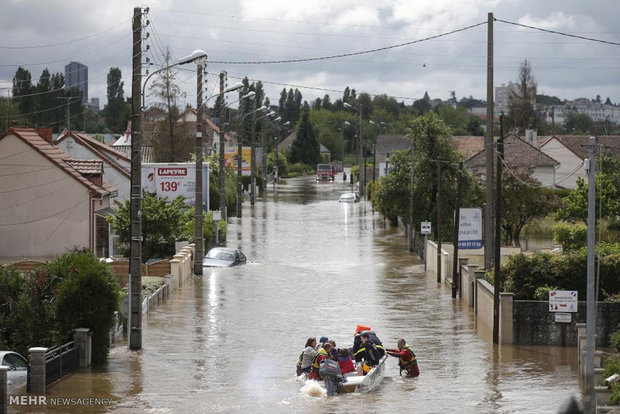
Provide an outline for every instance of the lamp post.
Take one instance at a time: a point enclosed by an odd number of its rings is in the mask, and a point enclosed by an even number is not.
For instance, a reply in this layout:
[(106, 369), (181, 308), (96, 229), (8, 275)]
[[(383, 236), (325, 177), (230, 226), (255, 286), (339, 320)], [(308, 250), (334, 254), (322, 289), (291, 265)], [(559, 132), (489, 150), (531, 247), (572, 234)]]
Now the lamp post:
[(262, 166), (261, 170), (262, 180), (262, 188), (263, 200), (266, 201), (266, 175), (267, 155), (265, 141), (265, 127), (266, 129), (265, 118), (275, 116), (275, 111), (271, 111), (258, 119), (261, 120), (261, 140), (262, 156), (262, 160), (261, 164)]
[[(141, 118), (141, 111), (144, 107), (144, 93), (147, 82), (153, 75), (177, 65), (181, 65), (198, 61), (204, 61), (207, 56), (204, 51), (196, 50), (186, 57), (181, 59), (173, 65), (155, 71), (146, 78), (144, 83), (140, 89), (141, 78), (140, 74), (141, 68), (139, 53), (135, 52), (136, 47), (140, 51), (141, 46), (140, 37), (140, 21), (139, 17), (141, 12), (137, 7), (134, 11), (134, 75), (132, 89), (133, 93), (132, 106), (132, 124), (131, 177), (130, 198), (131, 202), (130, 211), (130, 252), (128, 292), (129, 325), (128, 340), (128, 348), (134, 350), (142, 349), (142, 283), (141, 279), (142, 253), (142, 238), (141, 207), (142, 203), (141, 174), (141, 147), (142, 143)], [(142, 106), (140, 106), (139, 98), (142, 98)]]
[(244, 86), (240, 81), (231, 87), (226, 89), (224, 88), (226, 72), (222, 71), (220, 74), (220, 125), (219, 148), (219, 184), (220, 206), (220, 211), (223, 215), (223, 219), (227, 221), (226, 200), (225, 185), (226, 181), (225, 170), (225, 128), (226, 124), (225, 119), (225, 110), (226, 112), (225, 97), (226, 93), (238, 90), (244, 87)]
[(268, 107), (262, 106), (258, 109), (256, 109), (256, 101), (253, 99), (252, 125), (251, 138), (251, 176), (250, 197), (250, 201), (251, 205), (255, 205), (256, 183), (256, 129), (257, 113), (268, 110)]
[[(282, 127), (290, 125), (290, 121), (286, 121), (286, 122), (282, 124), (277, 126), (277, 134), (274, 138), (275, 143), (274, 147), (275, 151), (274, 174), (274, 181), (273, 179), (274, 191), (276, 187), (276, 182), (279, 182), (279, 177), (278, 154), (278, 149), (277, 147), (279, 143), (279, 136), (281, 133), (281, 129)], [(275, 123), (281, 120), (281, 117), (279, 117), (274, 120)]]
[(358, 156), (358, 163), (360, 171), (359, 186), (359, 192), (361, 197), (364, 198), (365, 188), (365, 166), (366, 165), (362, 166), (362, 153), (363, 149), (362, 128), (362, 114), (361, 109), (351, 105), (345, 102), (343, 105), (347, 108), (355, 110), (358, 114), (359, 118), (359, 123), (358, 146), (357, 150)]

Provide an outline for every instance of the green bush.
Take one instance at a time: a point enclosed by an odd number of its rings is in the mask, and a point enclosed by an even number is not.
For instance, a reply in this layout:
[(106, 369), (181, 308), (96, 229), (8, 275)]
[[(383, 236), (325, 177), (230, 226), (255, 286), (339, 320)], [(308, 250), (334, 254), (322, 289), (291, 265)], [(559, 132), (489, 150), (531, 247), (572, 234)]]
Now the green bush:
[[(620, 374), (620, 358), (619, 354), (614, 356), (610, 356), (604, 359), (603, 364), (604, 371), (602, 376), (603, 380), (602, 380), (600, 385), (604, 385), (604, 379), (614, 374)], [(610, 404), (616, 405), (620, 403), (620, 383), (614, 383), (611, 388), (612, 392), (612, 396), (610, 398)]]
[[(559, 289), (570, 290), (577, 290), (581, 298), (586, 297), (587, 249), (582, 249), (561, 255), (546, 253), (538, 253), (530, 257), (520, 254), (509, 257), (502, 269), (504, 291), (515, 293), (515, 299), (530, 300), (534, 299), (539, 288), (555, 286)], [(614, 245), (603, 245), (596, 250), (601, 252), (600, 267), (600, 288), (604, 300), (610, 300), (620, 293), (620, 254)]]
[(610, 343), (613, 348), (614, 346), (619, 353), (620, 351), (620, 324), (618, 327), (619, 330), (615, 331), (614, 333), (610, 335)]
[(559, 290), (558, 289), (557, 287), (541, 286), (536, 289), (534, 295), (534, 300), (545, 301), (549, 299), (549, 291)]
[(573, 224), (562, 222), (558, 222), (554, 227), (554, 241), (562, 245), (565, 252), (575, 251), (586, 246), (587, 242), (587, 226), (581, 222)]
[[(215, 223), (213, 219), (213, 211), (208, 211), (203, 214), (203, 233), (206, 245), (214, 245), (215, 241)], [(182, 233), (182, 237), (192, 243), (195, 241), (195, 210), (189, 210), (185, 212)], [(227, 232), (227, 224), (225, 220), (221, 220), (219, 223), (219, 239), (220, 243), (226, 240)]]
[(88, 328), (93, 332), (92, 347), (92, 362), (104, 362), (107, 358), (109, 346), (109, 333), (114, 321), (114, 313), (118, 308), (120, 293), (120, 286), (109, 265), (99, 260), (92, 252), (74, 250), (60, 256), (46, 266), (49, 274), (62, 280), (58, 287), (56, 298), (56, 314), (60, 333), (64, 339), (71, 339), (73, 329), (80, 327)]

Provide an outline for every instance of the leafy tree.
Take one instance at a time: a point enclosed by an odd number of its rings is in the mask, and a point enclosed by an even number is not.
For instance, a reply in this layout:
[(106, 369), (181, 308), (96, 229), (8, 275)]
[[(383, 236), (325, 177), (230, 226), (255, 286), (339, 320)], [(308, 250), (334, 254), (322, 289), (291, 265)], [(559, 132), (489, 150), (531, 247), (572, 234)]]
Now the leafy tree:
[(81, 327), (89, 328), (93, 332), (92, 347), (92, 358), (95, 363), (106, 361), (109, 347), (109, 333), (114, 321), (114, 313), (118, 308), (120, 296), (120, 286), (109, 265), (100, 261), (98, 257), (89, 250), (73, 250), (58, 257), (47, 266), (50, 275), (54, 275), (62, 280), (58, 287), (57, 300), (57, 315), (60, 332), (67, 340), (71, 335), (74, 328)]
[(32, 123), (36, 116), (36, 100), (34, 96), (27, 96), (33, 94), (35, 92), (35, 88), (32, 83), (32, 77), (29, 71), (20, 66), (17, 70), (13, 78), (12, 93), (13, 99), (18, 103), (21, 113), (25, 115)]
[(567, 132), (572, 133), (589, 133), (590, 129), (594, 125), (593, 121), (587, 114), (583, 113), (573, 112), (569, 112), (566, 116), (564, 125)]
[(440, 105), (437, 110), (439, 116), (450, 128), (453, 135), (468, 135), (468, 124), (470, 116), (465, 108), (461, 106), (456, 108), (448, 105)]
[(330, 97), (327, 93), (322, 100), (322, 104), (321, 106), (323, 109), (330, 110), (330, 111), (334, 109), (333, 106), (333, 105), (330, 100)]
[(11, 98), (4, 97), (0, 97), (0, 114), (3, 114), (0, 117), (0, 131), (6, 131), (10, 126), (14, 124), (18, 125), (22, 125), (25, 123), (19, 121), (20, 117), (20, 110), (18, 104), (14, 102)]
[(544, 217), (556, 209), (559, 205), (560, 200), (551, 189), (540, 187), (540, 182), (527, 173), (514, 168), (512, 172), (504, 169), (502, 175), (502, 202), (501, 225), (504, 232), (509, 242), (520, 247), (520, 234), (524, 227), (535, 218)]
[(390, 155), (390, 172), (385, 176), (378, 180), (371, 191), (372, 202), (375, 209), (385, 216), (390, 222), (391, 226), (397, 226), (399, 217), (404, 218), (409, 217), (410, 181), (410, 169), (411, 167), (410, 156), (407, 151), (397, 151)]
[(112, 67), (107, 76), (107, 98), (108, 102), (104, 109), (105, 123), (107, 128), (112, 131), (119, 133), (125, 130), (128, 118), (129, 115), (125, 106), (122, 76), (120, 69), (116, 67)]
[(517, 84), (510, 83), (511, 91), (509, 98), (509, 112), (508, 119), (512, 126), (518, 127), (522, 134), (526, 129), (530, 129), (536, 127), (536, 117), (534, 107), (536, 96), (537, 84), (533, 75), (531, 64), (526, 60), (520, 64), (519, 77)]
[(372, 103), (373, 111), (383, 110), (391, 116), (392, 120), (400, 115), (401, 109), (400, 105), (395, 98), (384, 95), (376, 95), (373, 99)]
[(306, 104), (303, 109), (301, 120), (297, 127), (297, 136), (291, 147), (290, 161), (293, 163), (301, 162), (310, 165), (314, 165), (321, 162), (320, 147), (315, 135), (315, 131), (310, 122), (309, 111), (308, 105)]
[[(175, 241), (180, 240), (182, 236), (183, 212), (188, 208), (184, 203), (184, 198), (180, 196), (169, 202), (166, 197), (161, 198), (145, 192), (142, 199), (142, 232), (144, 239), (142, 245), (142, 258), (144, 262), (152, 258), (171, 257), (175, 252)], [(118, 210), (115, 215), (108, 218), (115, 232), (119, 237), (119, 241), (124, 245), (124, 250), (128, 252), (130, 237), (130, 201), (126, 199), (125, 203), (116, 202)]]

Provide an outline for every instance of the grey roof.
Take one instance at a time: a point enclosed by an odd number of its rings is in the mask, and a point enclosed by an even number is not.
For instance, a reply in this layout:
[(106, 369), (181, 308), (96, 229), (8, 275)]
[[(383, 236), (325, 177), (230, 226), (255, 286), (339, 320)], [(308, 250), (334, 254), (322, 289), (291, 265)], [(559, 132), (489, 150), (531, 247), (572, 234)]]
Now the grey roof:
[[(279, 151), (290, 150), (292, 143), (296, 140), (297, 136), (296, 137), (296, 132), (293, 132), (283, 140), (277, 146)], [(326, 147), (323, 144), (319, 143), (320, 147), (320, 153), (331, 153), (331, 151)]]
[[(507, 164), (518, 168), (531, 169), (538, 167), (554, 167), (560, 164), (557, 161), (530, 144), (513, 134), (509, 134), (504, 140), (504, 159)], [(478, 169), (486, 166), (486, 149), (475, 154), (465, 161), (468, 168), (473, 169)]]
[(411, 146), (411, 140), (404, 135), (399, 135), (393, 134), (391, 135), (378, 135), (376, 141), (376, 158), (377, 162), (384, 162), (388, 156), (396, 151), (403, 150), (409, 150)]

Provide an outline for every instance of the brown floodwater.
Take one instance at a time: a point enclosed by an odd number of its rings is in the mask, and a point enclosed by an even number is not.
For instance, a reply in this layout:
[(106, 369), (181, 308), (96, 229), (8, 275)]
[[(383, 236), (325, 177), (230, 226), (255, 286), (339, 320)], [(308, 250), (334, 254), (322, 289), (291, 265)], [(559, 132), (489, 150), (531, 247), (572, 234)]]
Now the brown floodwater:
[[(259, 199), (253, 207), (244, 202), (243, 219), (230, 218), (227, 246), (242, 248), (251, 262), (241, 267), (209, 270), (173, 293), (171, 299), (143, 318), (143, 350), (130, 352), (123, 343), (111, 348), (108, 364), (77, 372), (48, 388), (47, 397), (110, 398), (111, 406), (40, 406), (16, 411), (72, 412), (187, 413), (296, 412), (321, 413), (340, 412), (497, 413), (556, 413), (562, 402), (571, 396), (581, 398), (575, 348), (493, 346), (489, 329), (476, 323), (470, 310), (451, 298), (450, 287), (437, 285), (434, 275), (425, 273), (422, 261), (407, 251), (405, 238), (399, 230), (390, 229), (368, 203), (340, 204), (337, 197), (351, 187), (341, 182), (319, 184), (306, 177), (280, 183), (276, 195), (270, 186), (266, 203)], [(395, 357), (388, 360), (385, 382), (370, 394), (352, 394), (329, 397), (310, 397), (300, 392), (301, 385), (294, 376), (294, 366), (307, 338), (325, 335), (336, 341), (338, 347), (351, 346), (356, 324), (370, 325), (387, 346), (394, 347), (398, 338), (405, 338), (417, 354), (421, 375), (415, 379), (400, 378)]]

